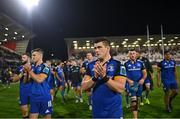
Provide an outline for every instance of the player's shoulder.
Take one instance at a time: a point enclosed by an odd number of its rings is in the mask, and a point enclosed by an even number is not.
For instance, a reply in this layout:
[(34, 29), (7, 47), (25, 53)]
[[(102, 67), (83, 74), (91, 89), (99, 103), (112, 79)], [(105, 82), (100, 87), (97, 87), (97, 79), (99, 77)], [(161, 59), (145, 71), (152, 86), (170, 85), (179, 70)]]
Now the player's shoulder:
[(108, 61), (111, 63), (118, 65), (122, 64), (121, 63), (120, 61), (113, 58), (112, 58)]
[(43, 70), (50, 70), (50, 69), (49, 65), (48, 67), (46, 63), (42, 63), (41, 68), (42, 66)]
[(124, 62), (124, 65), (126, 65), (132, 61), (128, 60)]
[(137, 59), (137, 62), (142, 63), (143, 63), (143, 61), (139, 59)]
[(92, 61), (87, 65), (93, 65), (98, 61), (96, 60)]

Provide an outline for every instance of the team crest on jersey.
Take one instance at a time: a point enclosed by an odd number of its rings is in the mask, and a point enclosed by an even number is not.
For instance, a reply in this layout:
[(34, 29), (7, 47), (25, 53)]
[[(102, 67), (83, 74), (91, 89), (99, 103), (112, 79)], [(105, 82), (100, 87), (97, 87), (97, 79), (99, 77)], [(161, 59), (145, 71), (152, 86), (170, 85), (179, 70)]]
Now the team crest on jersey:
[(131, 67), (131, 64), (129, 64), (128, 67)]
[(113, 65), (109, 65), (107, 70), (110, 71), (114, 71), (114, 66)]
[(137, 66), (140, 67), (141, 66), (140, 63), (137, 63)]

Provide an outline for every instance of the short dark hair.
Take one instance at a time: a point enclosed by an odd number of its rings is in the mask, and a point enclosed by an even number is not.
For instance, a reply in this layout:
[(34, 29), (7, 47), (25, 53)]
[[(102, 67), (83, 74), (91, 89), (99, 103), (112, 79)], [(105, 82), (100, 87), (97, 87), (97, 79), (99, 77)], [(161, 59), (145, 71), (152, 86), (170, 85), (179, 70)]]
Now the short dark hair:
[(102, 38), (98, 38), (94, 40), (94, 44), (97, 43), (101, 42), (106, 46), (110, 46), (110, 42), (107, 38), (101, 37)]
[(40, 48), (35, 48), (37, 49), (33, 49), (31, 52), (31, 53), (36, 52), (40, 52), (42, 54), (45, 52)]
[(172, 53), (168, 50), (166, 50), (165, 52), (164, 50), (164, 54), (170, 53), (170, 54)]
[(30, 57), (30, 53), (26, 52), (21, 55), (25, 55), (29, 57)]
[(129, 51), (133, 52), (131, 51), (139, 52), (135, 49), (130, 49)]
[(86, 55), (90, 53), (92, 56), (94, 55), (93, 52), (90, 51), (86, 53)]

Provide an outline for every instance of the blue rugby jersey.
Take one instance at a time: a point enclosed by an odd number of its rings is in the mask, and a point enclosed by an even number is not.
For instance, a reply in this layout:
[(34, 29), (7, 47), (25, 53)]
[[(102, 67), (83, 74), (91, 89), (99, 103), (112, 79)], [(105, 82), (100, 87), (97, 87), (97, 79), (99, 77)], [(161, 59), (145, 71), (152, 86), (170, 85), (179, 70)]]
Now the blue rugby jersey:
[(87, 61), (89, 60), (85, 60), (83, 63), (82, 67), (86, 68), (84, 69), (87, 70), (89, 62)]
[[(93, 89), (92, 98), (93, 113), (93, 117), (98, 118), (96, 117), (103, 118), (107, 117), (112, 118), (118, 118), (123, 116), (122, 107), (122, 99), (120, 94), (116, 92), (115, 92), (109, 88), (103, 80), (99, 77), (98, 80), (95, 85)], [(111, 58), (110, 60), (106, 62), (107, 71), (106, 74), (108, 78), (110, 78), (114, 79), (115, 76), (124, 76), (125, 74), (124, 70), (122, 71), (119, 70), (124, 69), (126, 68), (121, 67), (120, 62), (115, 60)], [(96, 62), (97, 61), (92, 61), (88, 66), (86, 73), (86, 75), (88, 75), (92, 77), (94, 76), (94, 66)]]
[(133, 63), (131, 60), (127, 60), (129, 61), (125, 62), (125, 64), (124, 64), (126, 68), (127, 76), (128, 78), (136, 82), (139, 82), (139, 79), (140, 81), (143, 76), (142, 70), (146, 69), (145, 68), (145, 66), (141, 60), (137, 60)]
[[(23, 75), (20, 80), (20, 89), (23, 88), (30, 89), (31, 83), (30, 81), (25, 81), (28, 79), (25, 79), (24, 75)], [(17, 68), (16, 73), (17, 74), (19, 75), (20, 73), (24, 74), (24, 70), (23, 66), (21, 66)]]
[(39, 74), (43, 73), (47, 75), (47, 77), (43, 82), (39, 83), (33, 80), (32, 81), (31, 94), (32, 98), (36, 100), (51, 99), (50, 92), (50, 88), (48, 82), (48, 78), (50, 74), (50, 70), (46, 65), (42, 63), (43, 64), (37, 65), (39, 66), (34, 66), (32, 69), (32, 70), (35, 74)]
[(63, 69), (61, 67), (57, 67), (56, 70), (59, 77), (59, 79), (60, 77), (63, 82), (65, 80), (63, 74)]
[(170, 82), (175, 80), (175, 72), (176, 62), (173, 60), (169, 60), (169, 61), (164, 59), (164, 60), (161, 61), (158, 65), (159, 68), (160, 66), (161, 70), (161, 78), (163, 82), (165, 80)]

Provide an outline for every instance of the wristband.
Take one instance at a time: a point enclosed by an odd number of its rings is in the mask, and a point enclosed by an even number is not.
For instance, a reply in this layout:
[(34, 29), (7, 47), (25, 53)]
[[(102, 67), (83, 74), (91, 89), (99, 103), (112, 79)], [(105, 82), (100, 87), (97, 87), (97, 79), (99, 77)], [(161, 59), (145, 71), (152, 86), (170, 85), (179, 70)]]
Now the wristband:
[(94, 77), (92, 77), (92, 81), (96, 82), (98, 79)]
[(109, 78), (106, 76), (105, 76), (102, 78), (106, 84), (107, 81), (109, 81)]

